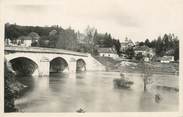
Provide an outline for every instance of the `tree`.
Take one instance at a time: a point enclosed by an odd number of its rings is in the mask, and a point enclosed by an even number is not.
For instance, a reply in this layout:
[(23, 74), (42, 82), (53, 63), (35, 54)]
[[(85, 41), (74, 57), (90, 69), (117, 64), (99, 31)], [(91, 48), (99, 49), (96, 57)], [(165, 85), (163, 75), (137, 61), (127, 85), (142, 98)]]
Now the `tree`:
[(143, 87), (144, 91), (147, 91), (147, 85), (152, 83), (152, 80), (149, 78), (152, 76), (153, 72), (153, 67), (150, 63), (144, 62), (142, 63), (143, 67), (142, 66), (143, 70), (143, 77), (144, 89)]
[(144, 46), (144, 42), (139, 42), (139, 46)]
[(58, 34), (58, 38), (56, 42), (56, 48), (67, 49), (67, 50), (71, 50), (75, 51), (79, 49), (76, 48), (78, 48), (77, 35), (73, 29), (69, 28), (68, 28), (64, 30), (59, 32)]
[(120, 51), (121, 45), (119, 41), (120, 40), (117, 40), (113, 39), (113, 44), (115, 48), (115, 50), (116, 50), (118, 55), (120, 55)]
[(40, 47), (49, 47), (49, 40), (48, 36), (42, 36), (38, 42), (39, 42)]
[(176, 61), (179, 60), (179, 48), (178, 46), (175, 50), (174, 54), (174, 58)]
[(128, 48), (125, 50), (125, 54), (129, 57), (127, 58), (132, 59), (134, 56), (135, 55), (134, 50), (133, 48)]
[(150, 43), (149, 39), (146, 39), (144, 45), (145, 43), (145, 46), (151, 47), (151, 43)]
[(56, 44), (58, 39), (58, 35), (51, 35), (47, 38), (49, 38), (49, 47), (54, 48), (56, 48)]
[(49, 32), (49, 36), (52, 36), (57, 34), (57, 31), (55, 30), (53, 30)]
[(91, 52), (93, 55), (94, 47), (94, 37), (96, 29), (93, 27), (87, 26), (87, 29), (86, 27), (85, 31), (87, 38), (87, 44), (89, 47), (90, 49), (91, 47)]
[(163, 50), (163, 43), (161, 37), (159, 36), (156, 42), (156, 46), (155, 47), (156, 51), (156, 55), (159, 56), (163, 56), (164, 51)]
[(140, 51), (138, 54), (137, 52), (137, 56), (136, 54), (135, 59), (141, 61), (143, 58), (144, 57)]
[(31, 40), (39, 40), (40, 37), (38, 33), (34, 32), (32, 32), (27, 35), (29, 36), (33, 39)]

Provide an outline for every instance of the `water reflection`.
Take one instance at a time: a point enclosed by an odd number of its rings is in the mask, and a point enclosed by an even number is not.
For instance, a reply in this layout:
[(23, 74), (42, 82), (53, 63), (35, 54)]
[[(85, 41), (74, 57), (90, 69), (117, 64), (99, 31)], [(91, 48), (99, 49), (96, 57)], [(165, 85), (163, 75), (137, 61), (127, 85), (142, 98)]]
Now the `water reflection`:
[[(151, 91), (144, 93), (143, 90), (143, 84), (141, 74), (126, 74), (130, 79), (134, 81), (134, 84), (131, 89), (125, 90), (127, 89), (117, 89), (113, 87), (113, 78), (119, 78), (120, 76), (118, 72), (82, 72), (74, 74), (76, 73), (71, 74), (65, 73), (54, 73), (50, 75), (50, 77), (31, 77), (24, 83), (33, 84), (29, 86), (32, 88), (26, 92), (23, 96), (16, 100), (16, 106), (20, 108), (21, 111), (30, 112), (76, 112), (80, 107), (88, 112), (114, 112), (137, 111), (178, 111), (178, 92), (158, 90), (161, 95), (163, 99), (159, 104), (155, 103), (154, 96), (157, 91)], [(155, 79), (161, 76), (153, 76)], [(178, 85), (178, 80), (177, 82), (173, 82)], [(168, 76), (171, 77), (177, 78), (174, 76)]]

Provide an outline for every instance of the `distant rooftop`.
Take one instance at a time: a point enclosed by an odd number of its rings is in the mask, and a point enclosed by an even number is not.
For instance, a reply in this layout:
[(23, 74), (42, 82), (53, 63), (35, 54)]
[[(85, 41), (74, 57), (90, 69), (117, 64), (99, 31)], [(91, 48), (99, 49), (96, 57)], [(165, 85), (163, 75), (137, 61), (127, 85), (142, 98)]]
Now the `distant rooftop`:
[(98, 48), (98, 52), (101, 53), (116, 53), (115, 49), (111, 47), (109, 48)]

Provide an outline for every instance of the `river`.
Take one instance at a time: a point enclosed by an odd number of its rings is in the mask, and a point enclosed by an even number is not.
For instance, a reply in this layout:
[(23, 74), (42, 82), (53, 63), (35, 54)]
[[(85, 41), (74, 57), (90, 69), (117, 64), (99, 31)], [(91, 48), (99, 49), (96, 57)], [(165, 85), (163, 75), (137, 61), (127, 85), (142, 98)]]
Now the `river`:
[[(134, 85), (129, 89), (117, 89), (113, 87), (113, 78), (120, 78), (119, 72), (84, 72), (80, 73), (75, 73), (71, 74), (65, 73), (53, 73), (48, 77), (26, 77), (16, 78), (30, 87), (24, 92), (22, 96), (16, 99), (15, 103), (17, 108), (19, 108), (20, 112), (74, 112), (81, 108), (88, 112), (136, 112), (171, 111), (178, 111), (178, 92), (169, 90), (164, 90), (158, 89), (154, 90), (151, 88), (146, 92), (143, 91), (142, 75), (137, 73), (127, 73), (126, 75), (130, 80), (134, 81)], [(174, 75), (153, 75), (153, 79), (157, 79), (154, 81), (163, 82), (170, 82), (178, 86), (178, 76)], [(161, 95), (161, 101), (158, 103), (156, 103), (154, 97), (157, 92)], [(170, 79), (173, 81), (166, 81), (166, 79)]]

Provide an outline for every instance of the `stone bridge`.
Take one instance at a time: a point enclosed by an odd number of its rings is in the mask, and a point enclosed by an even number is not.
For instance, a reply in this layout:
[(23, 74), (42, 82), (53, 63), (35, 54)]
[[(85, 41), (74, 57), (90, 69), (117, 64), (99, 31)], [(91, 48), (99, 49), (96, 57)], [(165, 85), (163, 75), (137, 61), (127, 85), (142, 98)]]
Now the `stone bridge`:
[(16, 73), (17, 74), (30, 75), (34, 75), (45, 76), (50, 74), (50, 72), (67, 72), (86, 71), (92, 71), (105, 70), (105, 67), (88, 53), (83, 53), (71, 51), (60, 49), (47, 48), (33, 47), (5, 47), (5, 57), (7, 61), (11, 63), (13, 69)]

